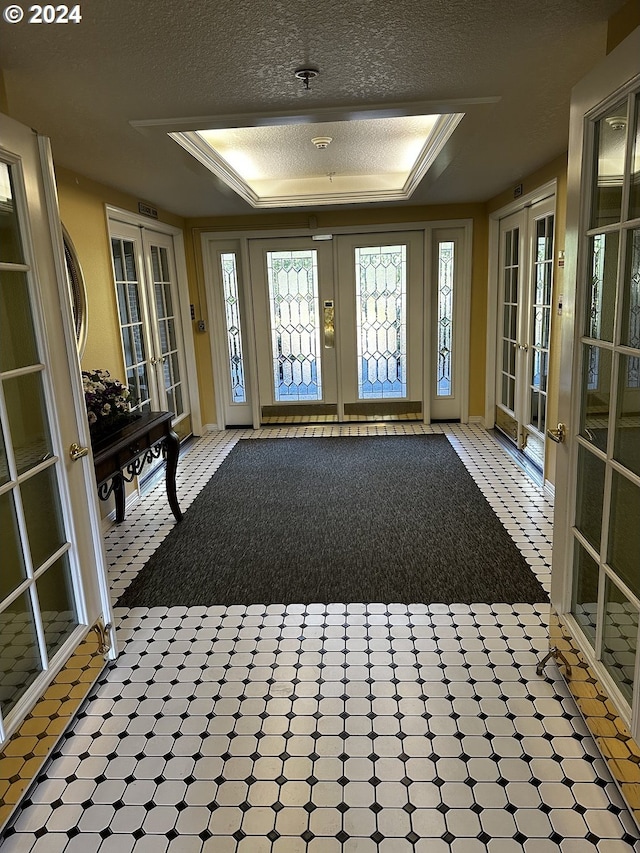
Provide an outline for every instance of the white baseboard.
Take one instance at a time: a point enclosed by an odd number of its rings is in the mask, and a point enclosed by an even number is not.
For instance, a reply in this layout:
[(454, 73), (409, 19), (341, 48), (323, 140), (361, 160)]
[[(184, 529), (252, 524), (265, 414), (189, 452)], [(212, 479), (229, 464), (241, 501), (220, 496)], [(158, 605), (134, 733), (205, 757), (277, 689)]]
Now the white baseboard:
[(553, 499), (555, 498), (555, 484), (548, 480), (544, 481), (543, 489), (546, 494)]
[(204, 424), (203, 427), (204, 432), (215, 432), (219, 431), (219, 426), (215, 423), (211, 424)]
[(468, 423), (473, 424), (478, 424), (484, 427), (485, 425), (485, 420), (483, 416), (477, 415), (471, 416), (471, 414), (468, 418)]

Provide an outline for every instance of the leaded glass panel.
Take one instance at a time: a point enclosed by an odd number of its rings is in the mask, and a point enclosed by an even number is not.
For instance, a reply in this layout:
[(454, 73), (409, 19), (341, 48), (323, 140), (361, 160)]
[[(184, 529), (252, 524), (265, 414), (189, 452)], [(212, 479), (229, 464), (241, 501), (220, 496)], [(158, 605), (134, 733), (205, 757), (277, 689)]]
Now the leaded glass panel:
[(601, 450), (606, 453), (608, 436), (611, 393), (612, 359), (610, 350), (592, 345), (583, 344), (583, 381), (581, 400), (580, 427), (580, 434)]
[(405, 398), (407, 391), (406, 271), (406, 245), (361, 247), (355, 249), (356, 289), (356, 319), (358, 374), (358, 399)]
[(160, 348), (160, 356), (162, 367), (163, 383), (167, 400), (167, 408), (177, 416), (181, 415), (183, 411), (182, 407), (178, 408), (177, 402), (179, 398), (175, 392), (177, 387), (181, 385), (182, 380), (177, 352), (177, 343), (175, 333), (175, 318), (170, 271), (169, 256), (166, 247), (151, 245), (150, 249), (153, 277), (153, 296)]
[(322, 399), (321, 373), (317, 251), (313, 249), (292, 251), (270, 251), (266, 253), (271, 325), (271, 334), (274, 389), (275, 401), (309, 401)]
[(455, 245), (453, 241), (438, 242), (438, 286), (437, 331), (438, 339), (436, 395), (440, 397), (452, 396), (452, 377), (453, 343), (452, 339), (453, 325), (454, 285), (454, 265)]
[(630, 200), (629, 219), (640, 218), (640, 95), (636, 95), (634, 107), (635, 121), (635, 125), (633, 147), (633, 152), (631, 164), (630, 187)]
[(530, 369), (530, 424), (544, 435), (546, 428), (547, 383), (550, 341), (551, 301), (553, 271), (554, 215), (549, 215), (536, 221), (535, 249), (533, 275), (533, 292), (531, 321), (532, 327)]
[(240, 319), (240, 311), (236, 257), (235, 253), (221, 253), (220, 260), (221, 266), (227, 337), (227, 345), (231, 394), (231, 402), (236, 403), (245, 403), (247, 398), (242, 337)]
[(619, 235), (615, 233), (594, 235), (590, 240), (590, 273), (585, 334), (591, 338), (609, 341), (613, 341), (613, 335), (617, 274), (619, 242)]

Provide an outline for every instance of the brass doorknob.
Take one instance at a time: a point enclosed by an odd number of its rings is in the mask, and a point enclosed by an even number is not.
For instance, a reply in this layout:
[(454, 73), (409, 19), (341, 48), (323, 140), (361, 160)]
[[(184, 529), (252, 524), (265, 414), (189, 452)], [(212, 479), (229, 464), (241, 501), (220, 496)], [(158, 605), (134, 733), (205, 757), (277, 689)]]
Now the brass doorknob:
[(89, 454), (89, 447), (83, 447), (76, 443), (72, 443), (69, 449), (69, 454), (72, 460), (76, 461)]
[(562, 423), (558, 423), (557, 429), (547, 429), (547, 436), (552, 440), (557, 443), (564, 443), (566, 436), (566, 426)]

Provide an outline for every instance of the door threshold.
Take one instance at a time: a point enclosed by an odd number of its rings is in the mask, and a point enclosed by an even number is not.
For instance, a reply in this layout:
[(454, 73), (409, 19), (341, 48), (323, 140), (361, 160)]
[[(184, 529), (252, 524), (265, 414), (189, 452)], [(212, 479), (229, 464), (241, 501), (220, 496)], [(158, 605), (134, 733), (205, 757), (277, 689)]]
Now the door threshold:
[(538, 486), (543, 487), (544, 482), (542, 469), (513, 444), (512, 440), (504, 434), (501, 430), (495, 428), (489, 431), (497, 443), (501, 446), (520, 469)]

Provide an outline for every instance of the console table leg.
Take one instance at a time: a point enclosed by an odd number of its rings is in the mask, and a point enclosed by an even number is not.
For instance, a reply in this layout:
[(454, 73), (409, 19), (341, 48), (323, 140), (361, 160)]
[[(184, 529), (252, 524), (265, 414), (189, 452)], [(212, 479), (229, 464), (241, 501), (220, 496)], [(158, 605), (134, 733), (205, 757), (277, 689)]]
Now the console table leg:
[(118, 473), (113, 476), (113, 493), (115, 501), (116, 513), (116, 523), (121, 523), (125, 517), (125, 492), (123, 479), (120, 473)]
[(166, 455), (166, 486), (168, 501), (175, 518), (179, 522), (182, 520), (183, 516), (178, 504), (176, 489), (176, 477), (179, 452), (179, 440), (177, 434), (171, 430), (167, 435), (165, 439)]

